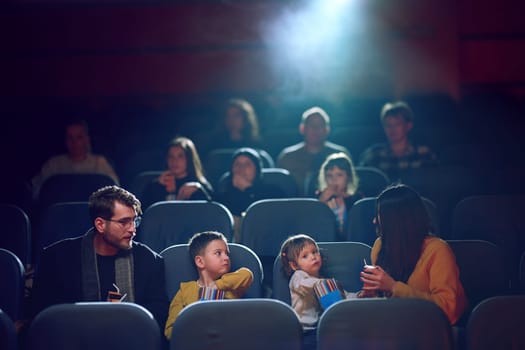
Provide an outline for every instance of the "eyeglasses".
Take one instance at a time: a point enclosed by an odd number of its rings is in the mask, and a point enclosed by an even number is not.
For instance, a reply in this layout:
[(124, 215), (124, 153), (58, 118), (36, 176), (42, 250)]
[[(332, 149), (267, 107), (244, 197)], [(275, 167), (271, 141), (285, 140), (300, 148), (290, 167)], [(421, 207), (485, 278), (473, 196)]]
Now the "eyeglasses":
[(104, 220), (109, 221), (115, 222), (120, 224), (121, 225), (125, 228), (129, 228), (133, 222), (135, 228), (139, 227), (140, 223), (141, 223), (142, 217), (140, 216), (136, 216), (138, 217), (130, 218), (123, 218), (118, 220), (114, 220), (106, 218), (103, 218)]

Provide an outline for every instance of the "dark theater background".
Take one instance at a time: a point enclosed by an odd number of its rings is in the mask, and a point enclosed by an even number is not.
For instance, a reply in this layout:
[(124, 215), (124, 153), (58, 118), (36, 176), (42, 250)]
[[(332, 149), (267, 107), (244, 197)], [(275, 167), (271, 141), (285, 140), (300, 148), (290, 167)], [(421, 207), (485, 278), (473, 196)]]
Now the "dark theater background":
[(524, 175), (521, 152), (524, 144), (525, 54), (525, 35), (524, 6), (521, 0), (482, 1), (466, 0), (322, 0), (203, 0), (199, 1), (105, 0), (3, 0), (0, 6), (0, 110), (3, 125), (1, 139), (2, 164), (1, 201), (25, 205), (24, 184), (49, 156), (63, 151), (62, 122), (75, 114), (82, 116), (90, 123), (95, 152), (104, 154), (111, 159), (125, 187), (142, 167), (137, 152), (160, 149), (175, 135), (185, 135), (197, 139), (215, 126), (221, 115), (224, 101), (231, 97), (242, 97), (252, 102), (258, 115), (267, 150), (274, 158), (282, 148), (300, 139), (297, 128), (301, 112), (315, 104), (325, 108), (331, 116), (333, 125), (332, 140), (345, 146), (357, 157), (367, 145), (384, 140), (378, 116), (382, 104), (389, 100), (404, 99), (410, 103), (416, 115), (414, 139), (429, 144), (438, 154), (443, 163), (462, 164), (476, 170), (485, 183), (481, 188), (486, 193), (523, 193), (522, 179)]
[[(337, 311), (332, 318), (318, 316), (311, 295), (296, 303), (304, 312), (304, 350), (318, 342), (318, 349), (364, 348), (446, 349), (431, 343), (447, 343), (456, 350), (525, 349), (525, 163), (525, 0), (0, 0), (0, 297), (0, 350), (19, 341), (18, 349), (97, 348), (85, 339), (104, 342), (102, 349), (126, 348), (137, 339), (135, 348), (159, 350), (162, 341), (121, 307), (109, 316), (96, 306), (81, 315), (63, 308), (66, 318), (45, 310), (29, 324), (39, 300), (36, 280), (51, 305), (63, 298), (91, 297), (110, 285), (113, 272), (129, 293), (116, 300), (112, 290), (108, 301), (138, 302), (142, 294), (154, 297), (142, 306), (162, 306), (155, 277), (165, 277), (167, 294), (172, 297), (180, 285), (185, 306), (195, 286), (226, 286), (226, 298), (244, 293), (240, 277), (232, 275), (216, 284), (210, 276), (226, 276), (202, 242), (206, 270), (197, 282), (180, 283), (197, 274), (181, 245), (198, 231), (221, 230), (233, 244), (231, 271), (245, 265), (253, 269), (253, 284), (243, 297), (259, 296), (287, 300), (299, 298), (280, 273), (280, 261), (301, 268), (300, 259), (322, 253), (327, 276), (350, 292), (357, 292), (366, 280), (360, 279), (363, 264), (376, 263), (397, 279), (414, 271), (405, 285), (374, 269), (378, 295), (395, 297), (388, 307), (382, 296), (371, 303), (338, 302), (323, 312)], [(299, 181), (283, 169), (271, 169), (256, 178), (253, 153), (245, 152), (237, 158), (246, 178), (223, 177), (223, 193), (217, 194), (224, 165), (230, 168), (231, 154), (215, 163), (214, 193), (208, 197), (207, 184), (187, 171), (161, 178), (168, 192), (157, 182), (166, 165), (166, 145), (177, 135), (193, 139), (211, 183), (210, 151), (220, 138), (211, 136), (223, 119), (229, 98), (242, 98), (252, 103), (258, 117), (262, 139), (260, 147), (276, 162), (280, 151), (303, 140), (298, 128), (303, 111), (319, 105), (330, 117), (329, 141), (346, 147), (355, 165), (366, 148), (386, 141), (379, 113), (386, 102), (405, 100), (414, 112), (414, 126), (410, 133), (412, 145), (427, 145), (438, 157), (420, 151), (413, 168), (397, 169), (390, 179), (371, 167), (360, 167), (358, 192), (324, 191), (325, 202), (296, 197), (306, 192), (314, 197), (316, 169), (307, 169)], [(57, 245), (42, 256), (42, 248), (66, 238), (82, 235), (93, 225), (87, 205), (88, 195), (101, 186), (94, 174), (78, 174), (63, 187), (41, 186), (38, 199), (29, 184), (48, 158), (65, 152), (64, 125), (73, 118), (87, 120), (94, 153), (104, 155), (114, 167), (122, 185), (145, 203), (174, 198), (174, 186), (215, 201), (168, 201), (145, 210), (141, 221), (129, 217), (131, 209), (120, 205), (110, 217), (96, 216), (121, 226), (106, 226), (92, 248), (87, 239)], [(232, 308), (208, 309), (197, 324), (189, 309), (172, 329), (185, 332), (180, 320), (190, 320), (192, 348), (236, 349), (246, 344), (249, 349), (300, 349), (303, 334), (295, 317), (271, 317), (280, 307), (267, 307), (256, 299), (255, 310), (231, 302)], [(426, 225), (423, 211), (411, 195), (384, 195), (384, 222), (378, 217), (375, 197), (389, 184), (399, 182), (412, 186), (424, 199), (431, 223)], [(287, 237), (299, 233), (310, 234), (322, 247), (315, 252), (307, 239), (292, 263), (293, 248), (281, 254), (280, 247)], [(120, 253), (140, 221), (135, 239), (164, 256), (156, 261), (137, 247), (132, 255)], [(431, 300), (457, 319), (464, 300), (457, 282), (457, 271), (469, 304), (453, 328), (437, 306), (427, 307), (415, 298)], [(323, 175), (347, 179), (346, 158), (338, 157)], [(290, 165), (316, 164), (328, 147), (317, 154), (294, 153)], [(416, 266), (415, 242), (423, 242), (419, 226), (446, 241), (453, 254), (435, 238), (424, 241)], [(311, 135), (326, 135), (320, 114), (308, 126)], [(83, 254), (65, 253), (63, 262), (45, 265), (77, 242)], [(180, 149), (175, 146), (170, 155), (176, 169), (183, 163)], [(504, 296), (498, 304), (480, 304), (492, 296)], [(86, 199), (64, 204), (72, 193)], [(408, 125), (395, 116), (398, 131)], [(164, 276), (152, 273), (163, 263)], [(334, 290), (322, 298), (342, 297)], [(170, 345), (180, 350), (178, 339), (176, 335)], [(142, 346), (146, 338), (160, 346)], [(341, 277), (356, 284), (349, 289)], [(157, 328), (151, 314), (143, 316)], [(223, 248), (212, 248), (223, 259)], [(353, 303), (357, 308), (336, 309)], [(385, 164), (382, 152), (376, 164)], [(390, 164), (410, 163), (394, 159)], [(320, 327), (311, 330), (318, 317)], [(418, 166), (428, 160), (431, 166)]]

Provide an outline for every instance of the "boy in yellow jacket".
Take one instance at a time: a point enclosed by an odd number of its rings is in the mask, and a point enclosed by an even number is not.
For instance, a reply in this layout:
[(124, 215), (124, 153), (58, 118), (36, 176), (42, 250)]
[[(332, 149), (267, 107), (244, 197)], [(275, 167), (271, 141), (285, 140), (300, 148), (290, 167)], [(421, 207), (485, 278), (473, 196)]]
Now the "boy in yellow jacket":
[(201, 299), (213, 298), (220, 299), (220, 298), (231, 299), (240, 298), (251, 285), (253, 280), (253, 273), (248, 269), (244, 267), (230, 273), (231, 264), (229, 254), (229, 250), (225, 236), (221, 233), (213, 231), (208, 231), (196, 234), (190, 239), (189, 246), (189, 250), (190, 256), (193, 260), (198, 272), (199, 276), (198, 280), (194, 281), (182, 282), (178, 291), (170, 304), (169, 313), (164, 332), (166, 338), (170, 339), (173, 325), (180, 312), (184, 307)]

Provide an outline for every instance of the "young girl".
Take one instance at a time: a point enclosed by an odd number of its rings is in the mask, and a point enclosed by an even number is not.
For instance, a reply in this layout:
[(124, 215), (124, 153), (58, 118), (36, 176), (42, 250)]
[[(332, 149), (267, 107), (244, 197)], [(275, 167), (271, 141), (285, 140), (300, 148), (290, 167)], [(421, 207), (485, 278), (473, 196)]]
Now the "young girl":
[(319, 184), (319, 188), (317, 192), (319, 200), (327, 204), (336, 216), (338, 232), (340, 240), (345, 240), (345, 233), (348, 220), (348, 212), (354, 202), (363, 197), (357, 190), (359, 182), (351, 159), (347, 154), (341, 152), (329, 155), (321, 166), (318, 179)]
[[(284, 273), (290, 278), (289, 285), (291, 296), (291, 306), (296, 312), (303, 327), (304, 333), (304, 349), (315, 349), (316, 345), (316, 328), (322, 309), (314, 289), (323, 279), (320, 271), (324, 263), (317, 244), (314, 239), (307, 235), (300, 234), (289, 237), (282, 245), (281, 250), (281, 260)], [(342, 291), (345, 298), (350, 298), (355, 297), (355, 294)]]

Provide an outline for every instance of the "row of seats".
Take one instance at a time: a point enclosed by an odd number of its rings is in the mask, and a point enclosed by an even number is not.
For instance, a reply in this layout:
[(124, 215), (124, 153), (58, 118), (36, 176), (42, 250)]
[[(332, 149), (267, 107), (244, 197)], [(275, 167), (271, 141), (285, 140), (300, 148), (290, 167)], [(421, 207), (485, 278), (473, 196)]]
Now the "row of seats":
[[(360, 191), (367, 196), (376, 196), (384, 187), (392, 182), (403, 182), (413, 187), (424, 196), (436, 203), (441, 220), (445, 220), (445, 231), (449, 231), (448, 221), (454, 205), (462, 198), (475, 194), (514, 193), (523, 193), (520, 188), (515, 186), (523, 176), (523, 169), (508, 167), (499, 169), (495, 175), (487, 170), (481, 170), (471, 165), (464, 165), (460, 162), (456, 164), (444, 164), (434, 167), (411, 169), (405, 169), (394, 174), (390, 174), (390, 178), (377, 169), (356, 167), (357, 174), (361, 180)], [(42, 207), (60, 201), (81, 201), (86, 200), (90, 193), (101, 186), (115, 183), (112, 179), (99, 174), (87, 174), (73, 178), (71, 174), (56, 177), (43, 186), (37, 206)], [(231, 156), (235, 149), (215, 149), (204, 158), (205, 164), (204, 168), (209, 180), (216, 189), (221, 187), (221, 178), (230, 168)], [(156, 173), (165, 168), (165, 151), (158, 151), (158, 155), (154, 157), (150, 153), (146, 153), (148, 159), (161, 159), (161, 162), (149, 163), (148, 167), (137, 168), (134, 172), (126, 174), (129, 178), (121, 183), (139, 196), (143, 189), (144, 180), (149, 180), (148, 176)], [(288, 172), (268, 171), (268, 181), (282, 187), (287, 196), (292, 197), (298, 192), (295, 184), (289, 178)], [(275, 163), (270, 155), (264, 150), (260, 150), (264, 167), (268, 169), (274, 169)], [(311, 188), (305, 185), (310, 195), (315, 188), (316, 182), (310, 181)], [(274, 172), (281, 173), (274, 176)]]
[[(102, 174), (62, 174), (52, 176), (43, 183), (37, 203), (39, 210), (43, 209), (55, 203), (73, 201), (85, 201), (93, 191), (101, 187), (115, 184), (114, 180), (107, 176)], [(388, 176), (378, 169), (371, 167), (356, 167), (356, 173), (360, 180), (360, 191), (367, 196), (374, 196), (380, 193), (390, 182)], [(288, 170), (280, 168), (275, 168), (272, 163), (262, 169), (263, 177), (264, 182), (279, 187), (286, 197), (297, 197), (299, 192), (293, 177)], [(158, 169), (140, 172), (134, 177), (129, 186), (130, 191), (136, 195), (141, 200), (145, 189), (150, 182), (159, 177), (162, 171)], [(226, 166), (212, 183), (215, 189), (219, 190), (225, 187), (225, 181), (229, 172), (229, 165)], [(311, 188), (308, 193), (313, 193), (316, 188)]]
[[(51, 177), (44, 182), (41, 188), (39, 197), (31, 209), (31, 221), (38, 226), (36, 238), (32, 242), (33, 246), (30, 248), (38, 251), (43, 245), (53, 242), (53, 237), (46, 238), (41, 242), (39, 236), (47, 237), (47, 232), (40, 233), (41, 229), (46, 231), (48, 217), (57, 209), (47, 210), (57, 203), (86, 201), (92, 192), (103, 186), (115, 184), (113, 179), (105, 175), (99, 174), (59, 174)], [(298, 196), (298, 190), (294, 179), (286, 169), (274, 168), (273, 160), (269, 157), (264, 157), (266, 166), (262, 171), (264, 175), (263, 182), (279, 187), (286, 198), (293, 198)], [(359, 167), (356, 170), (361, 180), (361, 192), (367, 195), (375, 196), (390, 183), (387, 176), (375, 168)], [(130, 185), (130, 189), (139, 199), (143, 199), (144, 191), (147, 185), (161, 174), (161, 170), (143, 172), (136, 175)], [(233, 150), (227, 149), (213, 151), (212, 153), (217, 155), (213, 158), (218, 161), (229, 163)], [(217, 190), (225, 187), (229, 167), (226, 163), (218, 175), (222, 175), (214, 185)], [(74, 217), (79, 218), (77, 211)]]
[[(503, 190), (518, 191), (519, 179), (523, 172), (523, 167), (510, 165), (516, 159), (510, 156), (508, 150), (517, 145), (509, 144), (500, 145), (476, 144), (461, 140), (466, 143), (448, 144), (438, 154), (438, 158), (442, 167), (447, 168), (466, 168), (477, 175), (470, 183), (480, 185), (492, 192), (497, 192)], [(164, 169), (166, 163), (165, 159), (166, 151), (163, 147), (158, 149), (142, 149), (136, 152), (126, 155), (127, 159), (120, 168), (124, 185), (128, 186), (139, 172)], [(229, 171), (231, 164), (231, 156), (235, 149), (213, 149), (201, 157), (208, 180), (215, 186), (224, 172)], [(283, 139), (285, 143), (275, 149), (259, 149), (263, 163), (263, 167), (271, 168), (276, 164), (275, 159), (279, 152), (286, 146), (301, 141), (300, 137), (294, 140), (298, 129), (294, 127), (290, 135), (290, 130), (283, 132), (279, 130), (272, 132), (272, 142), (278, 139)], [(349, 139), (348, 134), (361, 135), (358, 139), (364, 140), (366, 146), (370, 146), (370, 140), (362, 137), (363, 130), (353, 128), (345, 130), (338, 128), (336, 132), (343, 138), (333, 137), (331, 141), (344, 146)], [(355, 147), (346, 147), (351, 153), (355, 165), (358, 165), (358, 158), (360, 154), (353, 151)], [(412, 177), (409, 171), (400, 173), (400, 179)], [(417, 144), (422, 143), (428, 145), (428, 137), (420, 140), (414, 140)], [(383, 137), (383, 131), (377, 127), (379, 134), (378, 143)], [(431, 135), (435, 135), (437, 129), (433, 127), (428, 130)], [(445, 134), (450, 135), (451, 130), (447, 129)], [(520, 173), (513, 177), (511, 172)], [(363, 150), (367, 147), (357, 147)], [(357, 138), (349, 138), (355, 141)]]
[[(509, 282), (504, 273), (507, 268), (501, 249), (491, 242), (479, 240), (449, 240), (448, 242), (455, 254), (460, 272), (460, 277), (471, 307), (475, 307), (479, 302), (490, 297), (512, 293), (509, 287)], [(279, 253), (273, 256), (272, 268), (269, 272), (264, 270), (261, 260), (257, 254), (247, 246), (236, 243), (229, 243), (233, 270), (245, 266), (254, 272), (254, 282), (246, 294), (246, 298), (271, 297), (290, 304), (290, 292), (288, 286), (288, 278), (282, 273)], [(325, 260), (324, 268), (325, 274), (338, 280), (347, 291), (358, 291), (361, 287), (359, 273), (363, 267), (363, 260), (370, 257), (371, 247), (361, 242), (324, 242), (320, 241), (319, 245)], [(24, 268), (16, 255), (9, 251), (0, 248), (0, 282), (3, 287), (0, 290), (0, 307), (13, 319), (21, 319), (24, 311)], [(188, 244), (179, 244), (168, 247), (159, 253), (164, 257), (165, 268), (166, 292), (168, 297), (173, 299), (182, 281), (197, 280), (197, 274), (189, 256)], [(525, 287), (525, 252), (521, 259), (521, 286)], [(270, 273), (272, 282), (270, 293), (265, 287), (265, 273)], [(465, 323), (469, 312), (468, 310), (464, 319), (459, 323)], [(525, 288), (521, 292), (525, 294)]]
[[(318, 350), (351, 349), (425, 349), (448, 350), (457, 349), (457, 341), (446, 317), (439, 307), (430, 301), (419, 299), (361, 299), (340, 301), (328, 308), (320, 318), (316, 337)], [(169, 346), (170, 350), (198, 350), (202, 349), (233, 350), (249, 348), (253, 350), (279, 349), (298, 350), (302, 348), (302, 328), (296, 315), (289, 305), (276, 299), (251, 299), (227, 300), (194, 303), (185, 308), (175, 322)], [(150, 312), (137, 304), (93, 302), (89, 303), (63, 304), (52, 306), (39, 313), (30, 327), (28, 335), (28, 345), (31, 350), (50, 349), (89, 349), (110, 350), (124, 348), (130, 350), (139, 349), (162, 350), (162, 336)], [(470, 316), (465, 332), (465, 344), (462, 348), (468, 350), (503, 349), (523, 349), (525, 345), (525, 334), (521, 329), (525, 319), (525, 296), (500, 296), (485, 300), (476, 307)], [(17, 350), (17, 340), (12, 322), (0, 308), (0, 344), (2, 349)]]
[[(521, 195), (468, 196), (457, 203), (451, 221), (451, 233), (442, 232), (443, 221), (439, 218), (438, 207), (430, 199), (424, 199), (435, 229), (436, 234), (446, 239), (482, 239), (492, 242), (504, 250), (506, 266), (512, 267), (506, 270), (512, 281), (513, 287), (517, 286), (518, 266), (519, 257), (525, 249), (525, 227), (520, 214), (525, 211), (525, 196)], [(335, 216), (325, 205), (314, 199), (303, 198), (265, 200), (252, 204), (244, 216), (241, 228), (241, 243), (251, 248), (265, 261), (269, 256), (271, 263), (283, 240), (290, 234), (303, 233), (311, 234), (317, 241), (335, 241)], [(196, 232), (207, 230), (217, 230), (223, 232), (231, 242), (233, 235), (233, 219), (228, 209), (219, 203), (200, 201), (171, 201), (156, 203), (145, 211), (143, 225), (139, 228), (137, 238), (159, 252), (172, 244), (185, 243)], [(59, 203), (46, 208), (35, 228), (32, 231), (30, 220), (23, 210), (13, 205), (5, 204), (1, 206), (0, 215), (6, 225), (6, 234), (0, 235), (0, 246), (15, 252), (26, 266), (30, 261), (30, 243), (36, 251), (60, 239), (80, 235), (92, 226), (88, 215), (87, 202)], [(375, 198), (365, 198), (355, 203), (350, 212), (346, 240), (362, 242), (371, 246), (376, 238), (375, 227), (372, 222), (375, 212)]]
[[(444, 237), (451, 238), (448, 234), (452, 231), (451, 218), (456, 204), (463, 198), (480, 194), (503, 194), (507, 192), (493, 192), (492, 187), (475, 171), (467, 167), (459, 166), (440, 166), (429, 168), (407, 169), (398, 173), (394, 178), (390, 178), (378, 169), (370, 167), (356, 167), (357, 174), (360, 179), (359, 191), (367, 197), (377, 196), (381, 191), (393, 181), (408, 184), (419, 192), (423, 197), (427, 198), (436, 205), (437, 215)], [(41, 197), (33, 211), (31, 217), (37, 220), (43, 210), (53, 203), (68, 201), (86, 201), (90, 193), (102, 186), (114, 183), (111, 179), (103, 175), (97, 174), (65, 174), (51, 177), (42, 188)], [(296, 185), (288, 171), (284, 169), (267, 167), (263, 169), (265, 181), (281, 188), (287, 198), (293, 198), (299, 193)], [(125, 187), (135, 193), (140, 200), (143, 196), (145, 185), (160, 174), (160, 169), (135, 174), (134, 180)], [(225, 179), (224, 174), (218, 181), (214, 188), (218, 190), (224, 187)], [(312, 187), (308, 188), (308, 193), (313, 193), (315, 181), (311, 181)]]
[[(523, 173), (523, 167), (508, 165), (504, 166), (492, 167), (484, 164), (493, 164), (473, 160), (474, 157), (467, 157), (457, 162), (443, 162), (439, 166), (423, 168), (410, 168), (401, 170), (388, 176), (378, 170), (383, 176), (372, 174), (368, 171), (362, 171), (361, 167), (356, 166), (357, 174), (361, 180), (360, 191), (367, 196), (374, 196), (391, 182), (402, 182), (413, 187), (424, 196), (436, 203), (441, 221), (449, 218), (455, 204), (462, 198), (476, 194), (523, 193), (519, 186)], [(220, 178), (230, 167), (232, 149), (219, 149), (211, 152), (204, 160), (204, 168), (209, 180), (215, 188), (220, 188)], [(129, 175), (133, 178), (123, 184), (134, 190), (132, 184), (136, 184), (141, 172), (164, 169), (164, 162), (156, 165), (147, 163), (151, 165), (136, 170)], [(273, 159), (262, 149), (263, 166), (272, 169)], [(316, 185), (315, 181), (310, 181), (305, 184), (308, 193), (312, 193)], [(296, 191), (293, 187), (285, 186), (285, 193)], [(445, 221), (445, 232), (451, 229)], [(477, 152), (484, 155), (490, 150), (484, 150)], [(459, 149), (455, 149), (453, 153), (457, 154)]]

